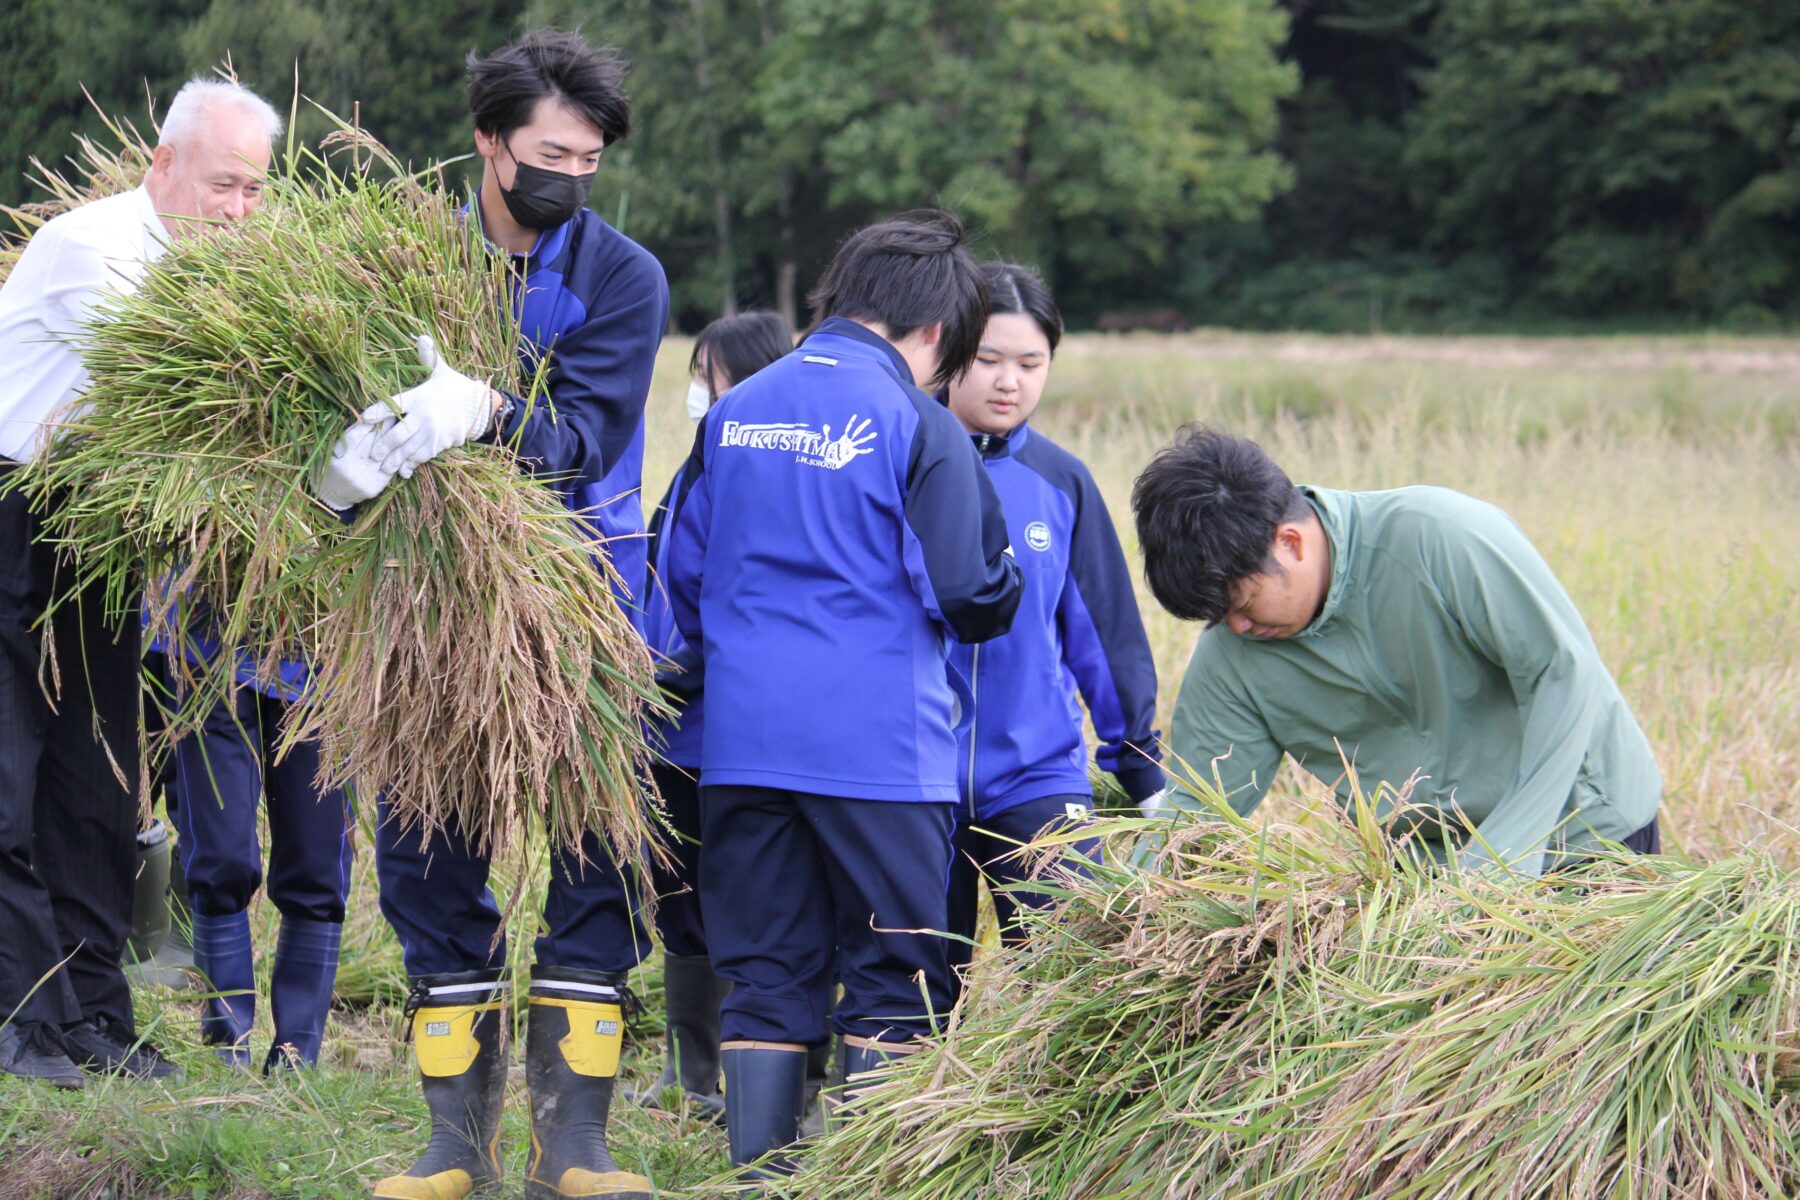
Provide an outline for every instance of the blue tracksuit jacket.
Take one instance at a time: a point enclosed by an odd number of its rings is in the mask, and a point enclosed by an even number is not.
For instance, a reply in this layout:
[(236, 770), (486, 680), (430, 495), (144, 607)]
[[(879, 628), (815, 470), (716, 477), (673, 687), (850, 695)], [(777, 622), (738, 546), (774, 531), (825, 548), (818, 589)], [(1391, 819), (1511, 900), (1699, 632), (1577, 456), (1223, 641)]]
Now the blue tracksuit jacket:
[[(658, 346), (667, 323), (668, 291), (662, 268), (655, 257), (586, 208), (565, 224), (541, 234), (529, 255), (513, 255), (516, 281), (514, 299), (524, 340), (520, 350), (528, 371), (535, 371), (539, 355), (553, 353), (548, 382), (551, 403), (528, 406), (517, 400), (508, 423), (488, 435), (515, 446), (526, 466), (559, 490), (607, 546), (620, 580), (614, 591), (637, 621), (635, 599), (619, 590), (637, 587), (645, 568), (644, 526), (639, 498), (645, 407)], [(309, 684), (306, 665), (283, 660), (278, 681), (257, 684), (251, 656), (239, 650), (238, 678), (276, 698), (295, 701)], [(184, 652), (209, 658), (219, 653), (218, 641), (199, 624)], [(167, 651), (160, 638), (150, 649)]]
[(702, 421), (672, 520), (666, 579), (680, 632), (704, 652), (702, 784), (762, 786), (850, 799), (953, 803), (957, 797), (955, 724), (969, 701), (955, 692), (947, 662), (951, 637), (975, 643), (1005, 632), (1019, 603), (1021, 577), (1007, 547), (1005, 522), (991, 483), (954, 417), (914, 384), (906, 363), (889, 343), (854, 321), (828, 319), (797, 350), (733, 388)]
[(701, 765), (703, 707), (700, 698), (703, 682), (701, 657), (682, 636), (675, 623), (667, 589), (670, 511), (681, 491), (688, 467), (679, 468), (650, 520), (648, 539), (649, 572), (642, 589), (643, 632), (648, 646), (658, 658), (659, 680), (666, 692), (679, 699), (678, 710), (671, 719), (657, 721), (649, 732), (651, 746), (670, 764), (696, 771)]
[(961, 798), (978, 820), (1050, 795), (1090, 794), (1080, 697), (1085, 699), (1101, 744), (1096, 757), (1101, 768), (1114, 774), (1134, 802), (1150, 796), (1164, 785), (1154, 720), (1157, 676), (1125, 557), (1103, 498), (1083, 462), (1023, 424), (1008, 435), (975, 435), (974, 442), (1003, 505), (1010, 539), (1025, 577), (1025, 590), (1010, 632), (979, 646), (957, 646), (951, 658), (974, 694), (974, 718), (959, 740)]
[[(516, 448), (526, 466), (564, 494), (571, 508), (583, 513), (597, 537), (603, 538), (619, 578), (614, 590), (638, 588), (646, 567), (641, 485), (645, 408), (658, 347), (668, 321), (668, 288), (661, 265), (650, 253), (585, 207), (567, 223), (541, 234), (529, 256), (514, 255), (517, 309), (524, 341), (521, 352), (531, 370), (540, 355), (550, 353), (549, 405), (516, 403), (507, 424), (489, 435)], [(620, 594), (621, 601), (639, 622), (638, 598)]]

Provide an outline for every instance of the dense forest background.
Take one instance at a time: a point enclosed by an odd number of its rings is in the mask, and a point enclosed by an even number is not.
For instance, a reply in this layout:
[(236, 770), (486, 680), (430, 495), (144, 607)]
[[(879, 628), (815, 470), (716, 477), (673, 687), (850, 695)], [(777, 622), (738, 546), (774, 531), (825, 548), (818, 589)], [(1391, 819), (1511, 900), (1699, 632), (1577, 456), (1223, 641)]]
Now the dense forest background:
[(604, 161), (592, 205), (662, 257), (685, 328), (738, 305), (797, 306), (838, 238), (870, 217), (930, 202), (957, 208), (978, 230), (983, 249), (1040, 265), (1077, 325), (1172, 309), (1193, 322), (1255, 328), (1446, 331), (1720, 327), (1748, 331), (1800, 326), (1800, 2), (1770, 0), (530, 0), (12, 0), (0, 15), (0, 201), (29, 200), (28, 160), (68, 154), (74, 133), (100, 130), (82, 87), (107, 111), (144, 121), (147, 95), (165, 101), (182, 78), (222, 62), (283, 107), (295, 89), (361, 122), (414, 162), (464, 153), (471, 147), (461, 87), (464, 56), (539, 23), (578, 27), (629, 56), (637, 132)]

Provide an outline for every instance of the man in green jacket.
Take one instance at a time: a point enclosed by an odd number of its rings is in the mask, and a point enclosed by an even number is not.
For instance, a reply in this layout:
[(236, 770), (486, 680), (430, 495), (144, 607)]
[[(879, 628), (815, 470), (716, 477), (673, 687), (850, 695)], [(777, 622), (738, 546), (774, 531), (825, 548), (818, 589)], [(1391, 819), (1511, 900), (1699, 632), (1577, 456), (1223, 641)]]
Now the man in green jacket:
[(1403, 824), (1436, 860), (1474, 867), (1498, 863), (1532, 876), (1591, 854), (1604, 841), (1658, 853), (1661, 782), (1652, 752), (1570, 598), (1517, 524), (1493, 505), (1434, 486), (1361, 493), (1297, 486), (1254, 442), (1190, 425), (1148, 465), (1133, 487), (1133, 506), (1150, 586), (1161, 604), (1179, 618), (1208, 622), (1187, 669), (1171, 728), (1176, 769), (1220, 788), (1236, 811), (1248, 815), (1265, 795), (1283, 753), (1333, 788), (1346, 805), (1358, 785), (1390, 814), (1404, 802)]

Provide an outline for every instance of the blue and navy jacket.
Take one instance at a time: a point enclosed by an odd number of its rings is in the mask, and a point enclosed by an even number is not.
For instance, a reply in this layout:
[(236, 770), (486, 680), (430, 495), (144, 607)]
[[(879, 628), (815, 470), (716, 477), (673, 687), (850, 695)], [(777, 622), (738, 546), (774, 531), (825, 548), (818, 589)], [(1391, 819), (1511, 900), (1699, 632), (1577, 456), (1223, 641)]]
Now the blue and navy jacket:
[(992, 485), (955, 418), (914, 384), (905, 361), (887, 341), (853, 321), (827, 319), (797, 350), (732, 388), (702, 421), (673, 514), (665, 576), (679, 631), (704, 657), (702, 784), (763, 786), (844, 798), (907, 802), (954, 802), (958, 795), (955, 726), (968, 712), (948, 667), (950, 639), (980, 642), (1007, 631), (1019, 602), (1022, 577), (1008, 550), (1005, 521)]
[(516, 401), (510, 418), (488, 437), (514, 447), (526, 467), (563, 495), (606, 546), (618, 576), (614, 591), (641, 629), (640, 598), (626, 594), (644, 578), (646, 555), (641, 497), (644, 415), (658, 347), (668, 322), (668, 289), (662, 266), (654, 256), (585, 207), (565, 224), (542, 233), (528, 255), (513, 255), (516, 307), (523, 337), (521, 355), (529, 372), (549, 353), (548, 404)]
[(670, 511), (680, 493), (689, 468), (684, 464), (675, 474), (664, 497), (651, 516), (648, 533), (649, 576), (643, 582), (642, 605), (644, 638), (658, 661), (658, 681), (676, 710), (669, 718), (656, 720), (649, 732), (650, 744), (669, 764), (696, 772), (701, 764), (703, 706), (700, 701), (703, 679), (701, 656), (682, 636), (675, 622), (667, 590)]
[[(661, 265), (650, 253), (585, 207), (565, 224), (541, 234), (528, 255), (513, 255), (514, 303), (522, 334), (521, 355), (527, 372), (535, 372), (542, 354), (552, 354), (548, 376), (549, 403), (528, 405), (514, 396), (514, 413), (488, 437), (515, 447), (525, 467), (554, 487), (606, 545), (619, 577), (614, 591), (636, 624), (640, 618), (630, 590), (643, 579), (645, 566), (644, 526), (640, 498), (645, 406), (658, 347), (667, 323), (668, 291)], [(251, 656), (238, 650), (238, 680), (279, 699), (296, 700), (309, 684), (306, 665), (283, 660), (277, 680), (257, 680)], [(183, 649), (192, 658), (219, 654), (218, 641), (199, 623)], [(161, 639), (151, 649), (167, 652)]]
[(976, 435), (973, 440), (1004, 507), (1010, 540), (1025, 577), (1024, 595), (1010, 632), (978, 646), (957, 646), (951, 661), (969, 682), (974, 698), (974, 718), (959, 739), (961, 799), (977, 820), (1049, 795), (1091, 794), (1080, 700), (1084, 698), (1100, 742), (1096, 757), (1101, 768), (1115, 775), (1134, 803), (1158, 792), (1164, 781), (1154, 721), (1157, 687), (1155, 666), (1139, 612), (1126, 559), (1104, 500), (1084, 463), (1045, 437), (1022, 424), (1009, 435)]

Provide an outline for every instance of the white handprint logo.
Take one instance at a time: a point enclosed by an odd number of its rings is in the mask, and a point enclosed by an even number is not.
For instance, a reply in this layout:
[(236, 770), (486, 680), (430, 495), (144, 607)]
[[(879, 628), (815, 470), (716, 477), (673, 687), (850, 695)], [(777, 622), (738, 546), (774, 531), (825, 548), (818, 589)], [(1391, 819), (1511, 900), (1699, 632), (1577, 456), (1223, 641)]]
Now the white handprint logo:
[(836, 438), (829, 423), (821, 431), (803, 423), (747, 423), (732, 421), (723, 421), (718, 444), (721, 450), (738, 448), (794, 454), (794, 461), (802, 464), (837, 471), (846, 466), (858, 457), (875, 452), (871, 444), (879, 435), (870, 429), (872, 421), (853, 414)]
[(830, 424), (825, 425), (823, 429), (824, 448), (821, 455), (822, 465), (834, 470), (841, 469), (856, 457), (874, 452), (870, 445), (879, 435), (874, 432), (866, 432), (873, 421), (864, 419), (858, 424), (858, 414), (853, 414), (840, 434), (834, 441)]

